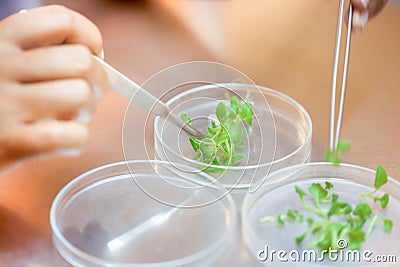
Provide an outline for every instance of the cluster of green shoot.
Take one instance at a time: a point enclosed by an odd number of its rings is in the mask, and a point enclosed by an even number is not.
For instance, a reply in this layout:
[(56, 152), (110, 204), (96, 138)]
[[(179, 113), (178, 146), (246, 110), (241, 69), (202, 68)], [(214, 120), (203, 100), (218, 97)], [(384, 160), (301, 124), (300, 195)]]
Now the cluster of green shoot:
[[(377, 223), (381, 224), (385, 233), (391, 232), (394, 223), (389, 219), (383, 218), (378, 214), (374, 214), (371, 204), (375, 202), (379, 204), (382, 211), (386, 208), (389, 202), (389, 195), (385, 193), (381, 196), (376, 196), (378, 191), (388, 180), (387, 173), (380, 164), (377, 168), (374, 183), (374, 188), (372, 192), (358, 195), (360, 202), (355, 206), (340, 200), (338, 195), (332, 192), (334, 185), (329, 182), (325, 182), (325, 184), (313, 183), (308, 187), (308, 193), (295, 185), (295, 191), (298, 195), (303, 209), (312, 215), (307, 217), (298, 210), (289, 209), (286, 214), (274, 216), (267, 216), (260, 219), (261, 223), (276, 222), (283, 227), (286, 222), (293, 222), (306, 223), (308, 227), (305, 231), (295, 238), (296, 244), (301, 245), (308, 235), (312, 241), (308, 244), (308, 248), (317, 248), (323, 251), (329, 251), (329, 249), (344, 249), (338, 245), (339, 240), (346, 240), (348, 249), (356, 250), (360, 248), (365, 241), (370, 235)], [(331, 161), (335, 164), (339, 164), (340, 160), (339, 155), (351, 147), (348, 143), (340, 143), (337, 150), (332, 152), (327, 153), (327, 161)]]
[[(252, 120), (254, 113), (252, 105), (246, 101), (240, 104), (238, 98), (235, 96), (230, 99), (230, 105), (228, 106), (223, 102), (219, 102), (216, 108), (215, 112), (218, 122), (217, 124), (214, 120), (208, 128), (208, 133), (204, 135), (204, 139), (199, 139), (194, 137), (190, 137), (189, 140), (194, 151), (199, 153), (195, 159), (207, 164), (226, 166), (236, 165), (244, 156), (240, 153), (235, 152), (236, 149), (244, 146), (243, 137), (243, 127), (247, 130), (252, 124)], [(193, 126), (193, 122), (186, 114), (182, 114), (181, 119), (191, 126)], [(216, 169), (209, 167), (206, 170), (211, 172)]]
[(344, 141), (340, 140), (337, 145), (335, 150), (331, 151), (332, 150), (328, 148), (326, 151), (326, 161), (329, 162), (333, 163), (335, 165), (339, 165), (341, 161), (341, 156), (342, 156), (344, 152), (348, 151), (351, 147), (351, 143), (347, 141)]

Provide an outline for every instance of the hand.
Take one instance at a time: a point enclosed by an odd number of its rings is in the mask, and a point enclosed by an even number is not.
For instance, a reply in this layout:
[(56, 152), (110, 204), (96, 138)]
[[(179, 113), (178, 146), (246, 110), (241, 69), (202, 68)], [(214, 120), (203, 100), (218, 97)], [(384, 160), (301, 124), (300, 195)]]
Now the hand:
[(356, 33), (360, 33), (363, 29), (368, 21), (380, 12), (384, 7), (388, 1), (389, 0), (351, 0), (354, 10), (353, 14), (353, 18), (352, 31)]
[(75, 150), (81, 148), (86, 142), (88, 138), (88, 130), (86, 124), (93, 113), (96, 101), (96, 96), (94, 92), (94, 84), (106, 89), (107, 83), (106, 76), (101, 66), (92, 58), (91, 54), (99, 55), (102, 50), (102, 40), (100, 32), (94, 24), (80, 14), (61, 6), (45, 6), (12, 15), (0, 22), (0, 170), (20, 159), (29, 156), (63, 150)]

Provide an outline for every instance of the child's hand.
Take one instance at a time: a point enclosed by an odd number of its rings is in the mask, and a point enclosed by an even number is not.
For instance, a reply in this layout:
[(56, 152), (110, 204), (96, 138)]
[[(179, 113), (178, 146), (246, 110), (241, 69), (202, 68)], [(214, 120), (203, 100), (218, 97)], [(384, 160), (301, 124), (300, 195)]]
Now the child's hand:
[(107, 84), (106, 76), (101, 66), (92, 59), (91, 54), (99, 55), (102, 50), (102, 39), (98, 28), (91, 22), (80, 14), (61, 6), (46, 6), (14, 14), (0, 22), (0, 169), (6, 164), (27, 156), (61, 150), (79, 149), (85, 144), (88, 138), (88, 130), (86, 124), (89, 120), (96, 104), (96, 95), (93, 87), (94, 83), (99, 87), (106, 88)]

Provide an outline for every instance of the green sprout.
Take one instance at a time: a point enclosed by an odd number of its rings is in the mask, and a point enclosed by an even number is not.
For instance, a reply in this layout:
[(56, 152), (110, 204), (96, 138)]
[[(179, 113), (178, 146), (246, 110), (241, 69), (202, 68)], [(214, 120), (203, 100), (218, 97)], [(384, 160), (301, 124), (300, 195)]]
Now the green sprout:
[[(379, 165), (376, 170), (374, 182), (374, 188), (372, 192), (358, 195), (360, 202), (354, 206), (349, 203), (340, 200), (339, 195), (333, 193), (334, 184), (325, 181), (325, 185), (318, 183), (312, 183), (308, 188), (308, 192), (295, 185), (295, 191), (298, 196), (304, 211), (308, 211), (311, 215), (307, 217), (299, 211), (289, 209), (285, 215), (266, 216), (260, 219), (260, 223), (268, 223), (277, 222), (279, 226), (284, 226), (286, 222), (290, 222), (307, 223), (308, 228), (294, 239), (297, 245), (302, 244), (307, 236), (311, 236), (311, 241), (307, 246), (310, 248), (317, 248), (323, 251), (329, 251), (329, 249), (344, 249), (338, 246), (339, 240), (346, 240), (348, 243), (348, 248), (353, 250), (359, 249), (371, 233), (377, 223), (382, 223), (384, 233), (390, 233), (393, 227), (393, 222), (389, 219), (383, 218), (378, 214), (374, 213), (369, 200), (380, 203), (381, 211), (385, 209), (389, 202), (389, 195), (385, 193), (381, 196), (376, 196), (380, 188), (387, 183), (388, 179), (387, 174), (383, 167)], [(349, 142), (340, 142), (335, 151), (327, 153), (327, 160), (336, 165), (340, 163), (340, 155), (351, 147)]]
[(334, 150), (333, 151), (328, 148), (326, 152), (326, 161), (329, 162), (333, 163), (335, 165), (339, 165), (341, 161), (341, 157), (343, 153), (351, 149), (351, 143), (347, 141), (342, 141), (340, 140), (337, 145), (336, 149)]
[[(346, 202), (340, 201), (338, 195), (332, 192), (334, 185), (327, 181), (323, 187), (320, 183), (312, 183), (308, 188), (308, 193), (296, 186), (295, 191), (298, 195), (304, 211), (309, 211), (313, 216), (307, 217), (299, 211), (289, 209), (285, 215), (267, 216), (260, 219), (260, 223), (276, 222), (283, 227), (286, 222), (292, 222), (307, 223), (308, 229), (295, 238), (296, 244), (300, 245), (309, 234), (313, 237), (313, 241), (308, 244), (308, 248), (318, 248), (322, 251), (327, 251), (330, 249), (341, 249), (338, 245), (338, 241), (343, 239), (348, 240), (348, 249), (359, 249), (364, 242), (370, 235), (377, 222), (382, 222), (384, 232), (391, 232), (393, 225), (392, 221), (386, 218), (382, 219), (378, 214), (374, 214), (370, 205), (366, 200), (354, 206)], [(375, 178), (375, 188), (371, 193), (359, 195), (362, 200), (368, 197), (374, 200), (381, 199), (374, 196), (378, 189), (387, 182), (378, 170)], [(381, 205), (382, 209), (386, 209), (387, 201), (385, 205)]]
[[(217, 106), (215, 112), (218, 122), (213, 121), (208, 129), (208, 133), (204, 134), (204, 138), (200, 139), (193, 137), (189, 137), (189, 140), (194, 151), (199, 153), (197, 154), (196, 159), (204, 163), (208, 164), (224, 166), (236, 165), (243, 158), (242, 154), (236, 152), (235, 150), (244, 146), (243, 137), (243, 127), (247, 130), (252, 124), (252, 120), (254, 113), (252, 105), (246, 101), (240, 105), (238, 98), (235, 96), (230, 99), (230, 104), (228, 107), (222, 100)], [(182, 114), (181, 119), (192, 127), (194, 122), (185, 114)], [(219, 171), (214, 168), (208, 167), (206, 170), (210, 172)]]
[(365, 198), (370, 198), (375, 202), (380, 202), (380, 204), (383, 210), (386, 207), (389, 202), (389, 196), (386, 192), (383, 196), (379, 197), (374, 196), (375, 193), (388, 181), (387, 173), (381, 165), (378, 165), (378, 167), (376, 171), (376, 176), (374, 184), (375, 190), (367, 194), (361, 194), (360, 197)]

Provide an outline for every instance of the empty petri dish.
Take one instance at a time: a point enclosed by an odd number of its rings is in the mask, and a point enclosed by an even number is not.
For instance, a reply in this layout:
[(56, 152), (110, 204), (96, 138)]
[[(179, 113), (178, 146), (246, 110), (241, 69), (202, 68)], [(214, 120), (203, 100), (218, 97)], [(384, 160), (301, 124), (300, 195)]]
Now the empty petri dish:
[(50, 220), (54, 247), (66, 262), (74, 266), (135, 266), (139, 267), (162, 266), (211, 266), (223, 256), (224, 252), (230, 249), (230, 240), (234, 238), (237, 228), (236, 210), (233, 201), (224, 188), (207, 175), (177, 171), (170, 163), (158, 161), (130, 161), (111, 164), (93, 170), (81, 175), (69, 183), (58, 193), (51, 207)]
[(371, 234), (360, 249), (351, 249), (349, 242), (346, 238), (337, 241), (337, 246), (330, 259), (328, 254), (322, 255), (320, 249), (307, 246), (316, 239), (310, 234), (298, 245), (294, 239), (308, 229), (306, 219), (302, 222), (286, 221), (283, 226), (274, 221), (266, 222), (261, 221), (267, 216), (275, 216), (285, 214), (288, 209), (301, 211), (305, 217), (314, 217), (304, 210), (298, 195), (295, 191), (296, 186), (308, 193), (307, 188), (313, 183), (324, 184), (329, 181), (333, 186), (332, 192), (338, 195), (340, 201), (345, 201), (353, 206), (364, 201), (358, 195), (374, 191), (375, 171), (359, 166), (344, 164), (337, 166), (327, 163), (308, 163), (289, 167), (274, 172), (258, 191), (252, 194), (247, 194), (244, 201), (241, 214), (242, 232), (243, 239), (249, 253), (260, 265), (269, 266), (384, 266), (393, 266), (399, 263), (393, 263), (400, 254), (400, 240), (396, 237), (400, 236), (400, 183), (390, 177), (387, 183), (377, 191), (377, 195), (389, 194), (390, 198), (389, 204), (383, 212), (378, 203), (371, 203), (373, 212), (393, 221), (393, 227), (391, 233), (383, 232), (383, 223), (379, 219), (372, 230)]

